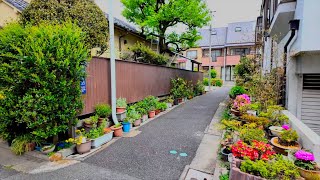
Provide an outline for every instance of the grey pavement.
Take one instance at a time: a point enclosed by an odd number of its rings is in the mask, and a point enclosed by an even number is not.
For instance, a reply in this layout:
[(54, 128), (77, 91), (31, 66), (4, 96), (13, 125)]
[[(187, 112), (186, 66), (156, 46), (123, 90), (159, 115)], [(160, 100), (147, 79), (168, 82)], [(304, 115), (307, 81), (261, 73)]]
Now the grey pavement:
[[(190, 164), (195, 155), (199, 145), (204, 135), (204, 132), (211, 121), (215, 112), (219, 106), (219, 103), (224, 100), (227, 95), (229, 88), (220, 88), (216, 90), (196, 98), (183, 104), (169, 112), (155, 119), (139, 128), (140, 134), (134, 137), (126, 138), (121, 138), (107, 148), (88, 158), (84, 161), (52, 172), (35, 174), (26, 174), (16, 173), (0, 176), (1, 179), (95, 179), (155, 179), (164, 180), (178, 179), (184, 169), (185, 166)], [(174, 155), (169, 153), (172, 150), (179, 152)], [(186, 153), (187, 157), (180, 156), (179, 153)]]

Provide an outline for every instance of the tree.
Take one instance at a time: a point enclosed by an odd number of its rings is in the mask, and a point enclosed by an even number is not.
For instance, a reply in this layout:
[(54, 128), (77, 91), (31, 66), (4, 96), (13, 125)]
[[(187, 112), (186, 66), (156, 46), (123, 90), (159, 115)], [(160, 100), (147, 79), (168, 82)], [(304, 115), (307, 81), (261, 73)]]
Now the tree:
[[(197, 28), (200, 28), (207, 24), (211, 19), (210, 14), (205, 2), (201, 0), (151, 0), (147, 1), (135, 0), (121, 0), (124, 6), (124, 9), (122, 13), (129, 21), (135, 23), (142, 29), (142, 33), (148, 36), (156, 36), (159, 41), (160, 53), (170, 52), (170, 47), (174, 47), (175, 51), (179, 52), (195, 46), (196, 41), (202, 38), (197, 33)], [(186, 31), (180, 34), (168, 31), (178, 25), (182, 25), (186, 26)]]
[(58, 133), (67, 131), (70, 124), (76, 120), (77, 116), (82, 110), (83, 105), (81, 95), (80, 82), (85, 76), (85, 65), (87, 61), (89, 53), (85, 43), (86, 37), (82, 30), (76, 25), (69, 23), (54, 25), (41, 23), (37, 26), (24, 26), (17, 24), (8, 25), (0, 30), (0, 88), (0, 127), (0, 137), (10, 141), (20, 136), (27, 134), (31, 134), (35, 137), (45, 139), (58, 135)]
[(100, 53), (103, 53), (107, 48), (108, 29), (108, 25), (105, 14), (102, 11), (92, 0), (32, 0), (25, 10), (21, 13), (21, 23), (25, 25), (28, 24), (36, 25), (44, 21), (47, 21), (55, 23), (63, 23), (67, 21), (71, 21), (78, 25), (82, 30), (87, 35), (86, 42), (89, 48), (93, 48), (100, 47)]

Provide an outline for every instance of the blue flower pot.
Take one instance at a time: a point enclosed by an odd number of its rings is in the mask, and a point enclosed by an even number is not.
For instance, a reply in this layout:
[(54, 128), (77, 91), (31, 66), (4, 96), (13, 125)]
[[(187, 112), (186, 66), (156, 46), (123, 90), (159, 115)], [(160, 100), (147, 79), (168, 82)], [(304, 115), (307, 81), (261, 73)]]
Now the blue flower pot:
[(130, 132), (131, 124), (130, 122), (124, 122), (122, 123), (123, 127), (123, 131), (126, 132)]

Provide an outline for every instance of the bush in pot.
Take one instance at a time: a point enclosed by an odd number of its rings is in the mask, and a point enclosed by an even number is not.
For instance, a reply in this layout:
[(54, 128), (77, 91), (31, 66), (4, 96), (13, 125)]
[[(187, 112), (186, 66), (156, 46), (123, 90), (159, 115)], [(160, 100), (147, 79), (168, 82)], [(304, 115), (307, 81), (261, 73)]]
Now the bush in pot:
[(95, 113), (99, 118), (98, 122), (98, 126), (100, 126), (101, 125), (103, 120), (104, 120), (108, 121), (108, 117), (111, 115), (112, 111), (110, 105), (106, 104), (99, 104), (95, 106)]
[(96, 115), (94, 116), (90, 116), (90, 118), (85, 119), (83, 122), (83, 126), (89, 130), (93, 128), (97, 127), (97, 125), (99, 117)]
[(271, 143), (275, 146), (275, 150), (279, 153), (286, 155), (288, 154), (287, 150), (297, 150), (301, 149), (301, 147), (297, 141), (298, 141), (298, 135), (296, 131), (291, 128), (286, 130), (285, 129), (280, 133), (280, 137), (275, 137), (271, 139)]
[(247, 94), (244, 94), (236, 96), (236, 98), (233, 102), (232, 108), (231, 111), (233, 113), (237, 116), (240, 116), (241, 115), (240, 110), (241, 107), (246, 105), (251, 104), (251, 102), (250, 98)]
[(127, 105), (127, 103), (125, 98), (118, 98), (116, 102), (116, 111), (117, 113), (121, 113), (125, 112)]

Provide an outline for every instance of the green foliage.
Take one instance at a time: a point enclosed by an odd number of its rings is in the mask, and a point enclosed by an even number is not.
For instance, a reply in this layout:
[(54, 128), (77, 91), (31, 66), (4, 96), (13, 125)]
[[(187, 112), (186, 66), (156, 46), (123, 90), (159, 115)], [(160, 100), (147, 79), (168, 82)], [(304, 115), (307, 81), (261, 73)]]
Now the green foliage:
[(199, 95), (203, 93), (205, 90), (203, 83), (199, 80), (195, 86), (194, 87), (194, 91), (195, 95)]
[(62, 25), (41, 24), (38, 26), (29, 26), (23, 27), (17, 24), (8, 25), (0, 31), (0, 85), (3, 89), (4, 99), (0, 100), (1, 113), (0, 120), (0, 135), (5, 139), (13, 139), (18, 136), (25, 134), (32, 134), (38, 137), (46, 139), (54, 136), (61, 132), (67, 131), (68, 125), (75, 121), (83, 106), (81, 96), (80, 82), (85, 76), (85, 66), (88, 56), (88, 50), (85, 44), (85, 35), (79, 27), (70, 23), (66, 23)]
[(173, 79), (171, 79), (171, 88), (170, 92), (171, 94), (175, 99), (180, 98), (186, 97), (188, 96), (187, 83), (184, 79), (177, 77), (179, 78)]
[(229, 173), (225, 173), (227, 174), (223, 174), (219, 176), (219, 180), (229, 180)]
[(114, 128), (118, 128), (122, 126), (122, 124), (120, 123), (118, 123), (113, 126)]
[(111, 115), (112, 110), (111, 109), (110, 105), (106, 104), (99, 104), (95, 106), (95, 111), (96, 115), (100, 117), (101, 118), (105, 118)]
[(169, 58), (163, 55), (159, 54), (155, 52), (150, 48), (146, 46), (142, 43), (136, 43), (136, 44), (130, 47), (129, 50), (133, 52), (133, 54), (132, 56), (128, 55), (127, 57), (122, 57), (126, 60), (133, 60), (137, 62), (152, 64), (159, 65), (166, 65), (169, 59)]
[(209, 79), (208, 78), (204, 78), (203, 81), (203, 85), (205, 86), (209, 86)]
[(107, 49), (108, 29), (108, 25), (105, 14), (102, 11), (93, 1), (89, 0), (32, 0), (25, 10), (21, 13), (21, 23), (24, 25), (30, 24), (37, 25), (43, 22), (45, 23), (49, 22), (58, 23), (62, 24), (67, 21), (71, 21), (79, 26), (86, 34), (86, 38), (84, 40), (89, 48), (101, 47), (101, 54)]
[(137, 112), (141, 114), (142, 115), (146, 115), (148, 112), (148, 105), (146, 101), (144, 100), (140, 101), (139, 102), (135, 104)]
[(223, 80), (221, 79), (211, 79), (211, 83), (214, 87), (215, 86), (221, 87), (223, 84)]
[(238, 95), (245, 94), (246, 93), (246, 89), (245, 91), (244, 87), (240, 86), (235, 86), (233, 87), (232, 87), (229, 93), (229, 95), (233, 98), (234, 98)]
[(236, 84), (239, 85), (243, 85), (243, 83), (244, 83), (251, 80), (252, 76), (255, 72), (255, 68), (254, 59), (251, 59), (246, 57), (242, 57), (240, 60), (240, 63), (236, 65), (234, 70), (234, 74), (236, 78)]
[(12, 141), (11, 150), (17, 155), (21, 155), (25, 152), (28, 151), (28, 143), (31, 143), (32, 141), (30, 137), (31, 136), (23, 135), (21, 136), (19, 136)]
[(95, 139), (104, 135), (104, 131), (103, 130), (104, 126), (100, 126), (95, 128), (89, 129), (91, 130), (87, 133), (86, 137), (88, 137), (90, 139)]
[[(211, 18), (210, 17), (209, 10), (206, 5), (206, 3), (198, 0), (179, 0), (157, 1), (149, 1), (125, 0), (121, 0), (124, 6), (123, 15), (129, 21), (134, 23), (138, 25), (143, 31), (145, 35), (155, 35), (158, 39), (159, 43), (160, 53), (165, 53), (163, 52), (169, 51), (169, 46), (174, 46), (175, 51), (179, 52), (186, 49), (190, 47), (195, 47), (195, 42), (201, 38), (197, 33), (197, 29), (207, 25)], [(176, 32), (167, 30), (178, 25), (182, 24), (187, 27), (186, 31), (181, 34), (177, 34)]]
[(267, 108), (267, 112), (262, 112), (258, 115), (261, 117), (265, 117), (270, 119), (271, 120), (271, 124), (269, 125), (278, 126), (282, 126), (284, 124), (289, 122), (289, 118), (285, 115), (280, 112), (283, 110), (284, 110), (284, 108), (280, 106), (276, 105), (272, 105), (274, 106), (268, 106)]
[(156, 109), (164, 111), (167, 109), (167, 104), (164, 102), (158, 102), (156, 106)]
[(299, 177), (299, 173), (297, 169), (293, 163), (289, 160), (285, 159), (282, 155), (277, 155), (273, 160), (269, 161), (265, 161), (261, 160), (253, 161), (247, 159), (241, 163), (240, 168), (241, 171), (268, 179), (273, 179), (290, 180), (295, 179)]
[(118, 98), (116, 102), (116, 106), (119, 107), (126, 108), (127, 107), (127, 103), (125, 98)]
[(239, 129), (241, 126), (241, 122), (236, 120), (229, 120), (223, 119), (221, 122), (222, 127), (220, 128), (228, 130), (235, 131), (239, 130)]
[(267, 143), (269, 141), (265, 138), (265, 134), (263, 130), (258, 128), (244, 128), (240, 130), (240, 139), (244, 141), (245, 143), (250, 144), (251, 144), (252, 141), (255, 140)]
[(245, 114), (246, 115), (242, 115), (241, 118), (242, 119), (246, 121), (246, 122), (253, 123), (257, 124), (257, 125), (266, 127), (270, 122), (269, 119), (268, 119), (264, 117), (259, 117), (251, 115)]
[(138, 112), (137, 110), (136, 112), (136, 106), (130, 106), (127, 111), (127, 119), (131, 122), (132, 122), (141, 118), (141, 116)]
[(231, 112), (230, 114), (230, 109), (227, 108), (223, 111), (222, 115), (222, 119), (230, 120), (232, 117)]
[(149, 96), (147, 97), (142, 101), (146, 101), (145, 102), (147, 106), (147, 111), (152, 111), (156, 109), (156, 106), (158, 102), (158, 98), (157, 98), (153, 96)]
[(298, 135), (296, 131), (292, 129), (288, 129), (290, 130), (283, 130), (280, 135), (280, 139), (283, 144), (284, 142), (284, 145), (289, 145), (293, 144), (294, 145), (296, 141), (297, 141), (299, 136)]
[(217, 74), (217, 71), (215, 69), (211, 69), (210, 72), (211, 77), (212, 79), (216, 78)]
[(316, 170), (316, 163), (311, 161), (295, 160), (294, 163), (295, 165), (306, 170)]

